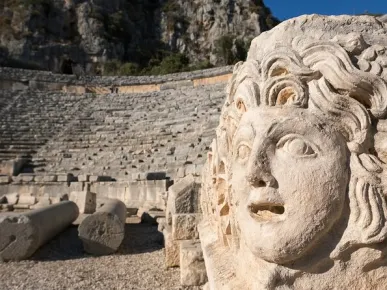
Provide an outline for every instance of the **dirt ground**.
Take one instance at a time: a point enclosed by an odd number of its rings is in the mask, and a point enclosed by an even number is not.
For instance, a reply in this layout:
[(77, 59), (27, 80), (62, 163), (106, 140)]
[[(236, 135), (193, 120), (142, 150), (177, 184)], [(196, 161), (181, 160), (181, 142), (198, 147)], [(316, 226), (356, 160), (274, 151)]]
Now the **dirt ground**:
[(166, 269), (164, 263), (163, 235), (157, 231), (157, 226), (146, 224), (126, 224), (125, 238), (120, 248), (116, 254), (107, 256), (95, 257), (87, 254), (83, 251), (82, 244), (77, 235), (77, 226), (72, 226), (38, 250), (28, 261), (0, 263), (0, 290), (11, 289), (127, 289), (166, 289), (170, 290), (181, 289), (179, 281), (179, 268)]

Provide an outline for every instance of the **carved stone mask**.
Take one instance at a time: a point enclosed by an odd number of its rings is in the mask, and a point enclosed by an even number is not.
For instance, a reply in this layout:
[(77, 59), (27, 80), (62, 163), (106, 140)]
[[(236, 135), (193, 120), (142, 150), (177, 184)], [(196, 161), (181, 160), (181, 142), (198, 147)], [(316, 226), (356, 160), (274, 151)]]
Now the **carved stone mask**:
[(349, 156), (345, 141), (342, 136), (327, 126), (322, 126), (318, 119), (303, 109), (291, 107), (270, 107), (252, 109), (243, 116), (233, 141), (232, 178), (233, 193), (237, 206), (237, 217), (242, 239), (254, 254), (268, 261), (283, 263), (296, 259), (316, 243), (322, 235), (328, 231), (341, 215), (349, 176), (347, 165)]

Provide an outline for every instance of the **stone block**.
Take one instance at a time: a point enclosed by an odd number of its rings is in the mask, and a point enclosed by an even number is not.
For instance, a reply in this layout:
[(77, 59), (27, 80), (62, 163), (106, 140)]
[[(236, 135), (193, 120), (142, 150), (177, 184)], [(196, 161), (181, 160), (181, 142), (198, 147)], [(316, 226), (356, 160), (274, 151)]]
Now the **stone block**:
[(58, 179), (57, 175), (44, 175), (43, 178), (43, 182), (56, 182)]
[(37, 175), (34, 177), (34, 181), (37, 182), (43, 182), (44, 176), (42, 175)]
[(175, 184), (169, 187), (168, 191), (167, 206), (166, 216), (168, 224), (172, 224), (172, 214), (183, 213), (194, 213), (199, 212), (199, 184), (196, 183), (193, 175), (187, 175), (185, 178), (181, 179)]
[(34, 205), (36, 202), (37, 201), (35, 196), (22, 194), (19, 197), (18, 204), (28, 205), (31, 206), (29, 205)]
[(71, 182), (73, 177), (73, 175), (71, 174), (61, 174), (57, 176), (57, 181), (60, 182)]
[(89, 191), (81, 191), (79, 192), (71, 192), (70, 195), (69, 199), (77, 204), (80, 213), (89, 214), (93, 213), (96, 209), (96, 194)]
[(166, 267), (175, 267), (180, 265), (180, 242), (172, 238), (172, 233), (170, 228), (166, 227), (163, 232), (164, 239), (165, 255), (165, 261)]
[(12, 180), (10, 176), (6, 175), (0, 175), (0, 184), (7, 184), (11, 182)]
[(199, 214), (173, 214), (172, 217), (172, 233), (173, 239), (178, 240), (183, 240), (198, 239), (199, 237), (197, 226), (200, 216)]
[(24, 209), (22, 210), (30, 209), (30, 205), (28, 204), (21, 204), (17, 203), (19, 204), (14, 204), (13, 207), (15, 209)]
[(203, 254), (199, 240), (191, 240), (189, 241), (180, 241), (180, 282), (182, 286), (201, 286), (207, 282), (207, 277)]
[(31, 174), (19, 174), (19, 177), (22, 182), (33, 182), (35, 178), (35, 175)]
[(9, 193), (11, 194), (6, 194), (5, 196), (8, 204), (13, 205), (17, 203), (19, 198), (19, 194), (17, 193)]
[(89, 175), (83, 174), (82, 175), (78, 175), (78, 181), (81, 182), (88, 182), (89, 180)]

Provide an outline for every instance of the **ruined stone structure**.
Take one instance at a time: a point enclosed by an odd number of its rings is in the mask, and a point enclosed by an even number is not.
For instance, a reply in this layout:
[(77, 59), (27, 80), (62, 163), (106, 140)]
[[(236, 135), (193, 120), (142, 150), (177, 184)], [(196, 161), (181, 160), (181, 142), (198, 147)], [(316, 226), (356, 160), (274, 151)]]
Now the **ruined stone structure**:
[(372, 17), (330, 17), (311, 15), (289, 20), (253, 40), (246, 62), (237, 64), (230, 82), (216, 133), (203, 173), (201, 204), (204, 216), (199, 231), (209, 281), (207, 285), (210, 289), (385, 289), (387, 280), (385, 252), (387, 248), (387, 218), (385, 165), (387, 161), (387, 68), (387, 25)]
[(231, 66), (201, 71), (160, 76), (140, 77), (87, 77), (81, 78), (50, 73), (0, 68), (0, 195), (16, 193), (23, 195), (42, 197), (46, 194), (51, 198), (59, 199), (59, 195), (85, 191), (96, 193), (98, 203), (101, 198), (117, 198), (124, 202), (128, 208), (164, 208), (163, 196), (172, 180), (177, 180), (191, 173), (198, 179), (218, 121), (225, 85), (230, 76)]

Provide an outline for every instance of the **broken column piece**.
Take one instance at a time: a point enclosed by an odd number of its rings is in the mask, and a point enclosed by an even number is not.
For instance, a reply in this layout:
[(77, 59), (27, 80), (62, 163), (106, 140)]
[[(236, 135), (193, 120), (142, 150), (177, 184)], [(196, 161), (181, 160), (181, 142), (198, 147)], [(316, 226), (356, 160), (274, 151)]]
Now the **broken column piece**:
[(0, 217), (0, 260), (6, 261), (11, 260), (22, 260), (29, 257), (40, 247), (67, 227), (78, 217), (79, 211), (77, 205), (70, 201), (66, 201), (57, 204), (27, 212), (20, 214), (11, 214)]
[(103, 255), (114, 253), (121, 244), (124, 238), (125, 230), (126, 208), (125, 204), (121, 201), (117, 199), (113, 199), (105, 202), (103, 206), (97, 209), (95, 213), (85, 218), (80, 225), (78, 229), (79, 236), (83, 242), (84, 250), (90, 254)]

